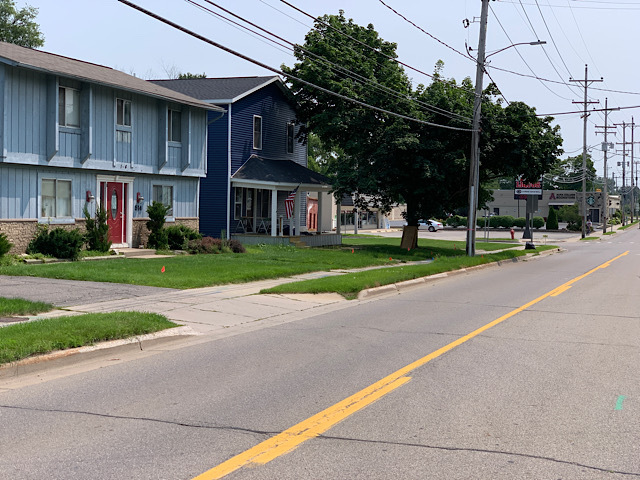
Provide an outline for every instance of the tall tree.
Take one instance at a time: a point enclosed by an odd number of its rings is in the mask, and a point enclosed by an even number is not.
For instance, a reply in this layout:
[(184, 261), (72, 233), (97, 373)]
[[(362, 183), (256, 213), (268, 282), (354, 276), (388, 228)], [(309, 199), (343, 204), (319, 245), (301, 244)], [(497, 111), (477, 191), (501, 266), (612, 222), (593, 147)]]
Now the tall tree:
[[(402, 68), (396, 61), (396, 45), (381, 39), (372, 25), (358, 26), (341, 13), (320, 17), (306, 37), (304, 46), (296, 48), (297, 63), (291, 68), (282, 66), (298, 102), (298, 119), (306, 124), (309, 131), (313, 131), (328, 149), (341, 148), (345, 156), (327, 166), (337, 195), (354, 193), (359, 206), (366, 208), (366, 202), (384, 210), (397, 201), (406, 202), (408, 225), (417, 225), (418, 219), (453, 211), (467, 204), (471, 121), (474, 93), (472, 82), (467, 78), (460, 83), (442, 78), (443, 63), (437, 63), (432, 84), (426, 87), (420, 84), (415, 91)], [(531, 178), (539, 178), (560, 153), (561, 140), (557, 128), (550, 125), (551, 118), (537, 118), (534, 109), (518, 101), (505, 107), (497, 100), (498, 90), (492, 84), (484, 91), (481, 150), (481, 182), (508, 175), (524, 175)], [(300, 82), (296, 78), (377, 107), (450, 128), (446, 129), (408, 120), (352, 103)], [(489, 198), (489, 190), (481, 189), (480, 204)]]
[(44, 37), (40, 31), (38, 23), (35, 20), (38, 13), (38, 9), (27, 5), (21, 9), (17, 9), (14, 0), (0, 0), (0, 41), (11, 43), (25, 47), (32, 48), (40, 47), (44, 45)]

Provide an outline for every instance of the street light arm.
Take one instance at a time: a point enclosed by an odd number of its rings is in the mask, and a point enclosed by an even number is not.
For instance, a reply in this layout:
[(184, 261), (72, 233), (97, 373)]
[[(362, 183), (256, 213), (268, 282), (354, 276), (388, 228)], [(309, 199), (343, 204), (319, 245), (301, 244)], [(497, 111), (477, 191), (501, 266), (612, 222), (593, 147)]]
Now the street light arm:
[(546, 41), (536, 40), (538, 41), (530, 42), (522, 42), (513, 44), (505, 47), (485, 56), (485, 60), (491, 56), (513, 47), (521, 45), (543, 45), (547, 43)]

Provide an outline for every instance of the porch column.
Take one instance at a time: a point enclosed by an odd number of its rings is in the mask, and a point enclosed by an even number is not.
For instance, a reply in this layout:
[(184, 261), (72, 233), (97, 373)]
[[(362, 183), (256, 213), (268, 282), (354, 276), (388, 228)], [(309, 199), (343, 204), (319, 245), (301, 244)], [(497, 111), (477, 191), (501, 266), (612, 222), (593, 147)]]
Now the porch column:
[(323, 197), (322, 193), (324, 193), (320, 191), (318, 192), (317, 193), (318, 200), (317, 207), (317, 233), (320, 234), (322, 233), (322, 229), (323, 201)]
[(278, 191), (276, 187), (271, 190), (271, 236), (274, 237), (279, 234), (278, 229), (277, 206), (277, 193)]
[(337, 220), (336, 225), (336, 234), (340, 235), (341, 233), (341, 201), (337, 201), (336, 204), (336, 208), (337, 212), (336, 216)]
[(300, 189), (298, 189), (295, 196), (294, 211), (294, 216), (295, 218), (293, 223), (295, 230), (295, 234), (299, 236), (301, 232), (300, 231), (301, 221), (300, 223), (301, 211), (301, 194)]

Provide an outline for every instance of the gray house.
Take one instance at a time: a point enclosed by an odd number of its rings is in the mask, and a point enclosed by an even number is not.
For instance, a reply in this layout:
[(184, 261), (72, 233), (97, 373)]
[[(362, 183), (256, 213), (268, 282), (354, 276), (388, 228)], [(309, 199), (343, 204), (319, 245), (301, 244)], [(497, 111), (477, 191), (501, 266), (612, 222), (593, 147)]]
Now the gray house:
[(14, 45), (0, 42), (0, 232), (4, 232), (15, 245), (14, 251), (23, 251), (41, 223), (72, 228), (84, 225), (83, 209), (85, 205), (93, 215), (98, 205), (104, 206), (108, 212), (111, 240), (115, 246), (137, 246), (146, 241), (146, 208), (153, 199), (169, 206), (168, 222), (178, 222), (198, 229), (198, 207), (200, 178), (206, 174), (207, 113), (211, 111), (223, 116), (223, 109), (110, 68)]

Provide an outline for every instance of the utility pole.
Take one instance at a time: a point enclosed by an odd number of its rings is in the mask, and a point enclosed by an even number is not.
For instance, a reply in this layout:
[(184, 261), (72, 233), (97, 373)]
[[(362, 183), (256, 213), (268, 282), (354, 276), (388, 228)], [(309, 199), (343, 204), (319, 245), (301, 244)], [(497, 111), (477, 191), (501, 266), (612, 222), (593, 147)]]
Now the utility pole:
[(630, 182), (631, 186), (631, 224), (634, 220), (634, 180), (633, 176), (634, 162), (634, 130), (635, 126), (634, 121), (634, 117), (632, 117), (631, 128), (631, 178)]
[(469, 186), (469, 207), (467, 229), (466, 250), (467, 256), (475, 256), (476, 219), (478, 206), (477, 204), (479, 185), (479, 131), (481, 115), (481, 105), (483, 85), (483, 79), (485, 64), (486, 42), (487, 25), (489, 0), (482, 0), (479, 39), (477, 54), (475, 93), (473, 119), (470, 161)]
[[(621, 212), (622, 226), (626, 225), (626, 214), (625, 210), (626, 196), (625, 190), (626, 182), (626, 156), (627, 152), (626, 131), (627, 123), (623, 122), (620, 124), (614, 124), (617, 126), (622, 126), (623, 132), (623, 140), (622, 144), (623, 148), (622, 153), (623, 153), (622, 170), (622, 186), (620, 194), (621, 200)], [(619, 162), (617, 166), (620, 166)], [(620, 142), (617, 143), (620, 144)]]
[(585, 76), (584, 80), (578, 80), (570, 79), (569, 82), (579, 82), (584, 88), (584, 98), (583, 102), (571, 102), (577, 104), (582, 103), (584, 107), (583, 116), (583, 144), (582, 167), (582, 209), (583, 213), (582, 217), (582, 238), (585, 238), (586, 234), (586, 220), (587, 216), (586, 207), (586, 168), (587, 146), (587, 118), (588, 120), (587, 105), (600, 102), (596, 101), (588, 102), (588, 86), (595, 82), (603, 82), (602, 77), (598, 80), (588, 80), (588, 65), (585, 65)]
[[(608, 194), (608, 171), (607, 162), (608, 158), (607, 154), (609, 149), (613, 148), (613, 144), (608, 142), (608, 137), (609, 129), (613, 129), (615, 134), (615, 128), (608, 125), (608, 113), (610, 109), (608, 109), (608, 98), (605, 98), (604, 121), (605, 119), (604, 126), (596, 126), (596, 128), (602, 128), (603, 132), (596, 132), (596, 134), (603, 133), (604, 135), (604, 141), (602, 144), (602, 148), (604, 156), (604, 176), (603, 207), (604, 214), (603, 215), (603, 233), (606, 233), (607, 229), (609, 209)], [(619, 108), (611, 109), (612, 110), (619, 110)]]

